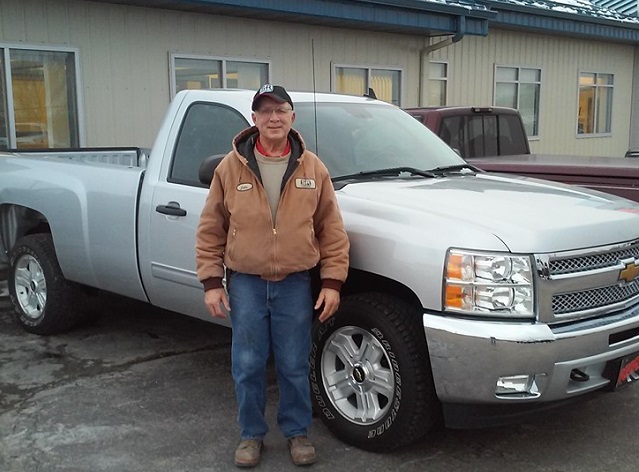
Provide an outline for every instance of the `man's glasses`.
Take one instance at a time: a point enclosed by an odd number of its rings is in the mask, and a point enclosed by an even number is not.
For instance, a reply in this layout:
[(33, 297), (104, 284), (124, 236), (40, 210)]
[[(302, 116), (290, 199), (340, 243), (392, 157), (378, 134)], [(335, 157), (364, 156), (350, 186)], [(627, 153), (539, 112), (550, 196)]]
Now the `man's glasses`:
[(292, 108), (286, 107), (280, 107), (276, 108), (261, 108), (257, 110), (256, 111), (257, 114), (264, 116), (271, 116), (274, 111), (277, 116), (283, 116), (287, 114), (292, 111)]

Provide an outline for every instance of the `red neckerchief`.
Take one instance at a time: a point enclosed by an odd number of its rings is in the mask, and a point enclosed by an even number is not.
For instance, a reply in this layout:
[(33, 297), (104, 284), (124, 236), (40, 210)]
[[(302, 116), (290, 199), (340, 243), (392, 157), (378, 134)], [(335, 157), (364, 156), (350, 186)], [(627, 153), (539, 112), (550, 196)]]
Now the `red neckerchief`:
[(259, 137), (257, 138), (256, 145), (257, 151), (261, 154), (268, 157), (278, 157), (285, 156), (291, 152), (291, 145), (287, 138), (287, 141), (286, 146), (283, 152), (280, 156), (273, 156), (267, 153), (267, 152), (261, 143)]

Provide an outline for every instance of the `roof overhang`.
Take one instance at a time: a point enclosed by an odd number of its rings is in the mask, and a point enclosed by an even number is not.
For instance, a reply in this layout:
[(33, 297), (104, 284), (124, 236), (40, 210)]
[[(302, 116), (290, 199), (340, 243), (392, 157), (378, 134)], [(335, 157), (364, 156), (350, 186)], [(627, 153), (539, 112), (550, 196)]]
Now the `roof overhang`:
[(488, 21), (497, 15), (482, 2), (471, 0), (456, 0), (452, 2), (433, 0), (239, 0), (92, 0), (106, 3), (184, 11), (267, 20), (289, 22), (334, 27), (360, 29), (372, 31), (433, 36), (460, 34), (483, 36), (488, 35)]
[(602, 9), (582, 3), (558, 2), (550, 0), (485, 0), (492, 10), (497, 12), (496, 18), (491, 21), (491, 27), (496, 26), (520, 31), (525, 30), (533, 32), (582, 38), (586, 38), (626, 43), (639, 44), (639, 18), (630, 17), (611, 10)]

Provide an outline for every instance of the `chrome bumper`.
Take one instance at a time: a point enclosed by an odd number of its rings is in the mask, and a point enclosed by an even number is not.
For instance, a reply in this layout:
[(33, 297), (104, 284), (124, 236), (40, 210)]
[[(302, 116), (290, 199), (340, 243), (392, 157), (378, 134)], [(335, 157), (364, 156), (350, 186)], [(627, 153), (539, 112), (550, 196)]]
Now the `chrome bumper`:
[[(603, 376), (605, 367), (609, 362), (639, 351), (639, 305), (605, 318), (584, 321), (561, 327), (551, 327), (543, 323), (505, 322), (461, 319), (429, 313), (423, 314), (423, 323), (429, 351), (436, 390), (441, 403), (470, 404), (506, 404), (556, 401), (571, 398), (604, 387), (611, 381)], [(507, 395), (495, 393), (499, 377), (534, 374), (535, 384), (530, 394)], [(588, 377), (576, 379), (571, 374), (576, 368)]]

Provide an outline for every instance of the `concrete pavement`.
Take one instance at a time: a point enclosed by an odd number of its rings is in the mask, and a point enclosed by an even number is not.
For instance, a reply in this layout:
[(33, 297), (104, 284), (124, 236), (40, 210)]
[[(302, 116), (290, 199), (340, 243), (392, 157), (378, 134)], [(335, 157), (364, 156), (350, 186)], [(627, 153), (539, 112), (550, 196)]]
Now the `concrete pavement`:
[[(0, 297), (0, 472), (147, 472), (202, 472), (236, 470), (231, 461), (238, 437), (234, 394), (229, 362), (230, 334), (228, 329), (116, 297), (101, 296), (96, 299), (90, 323), (66, 335), (43, 337), (27, 334), (14, 321), (7, 297)], [(636, 472), (636, 440), (639, 415), (639, 386), (630, 386), (614, 394), (599, 394), (544, 416), (537, 421), (504, 428), (462, 431), (447, 430), (433, 433), (419, 443), (388, 455), (365, 452), (338, 441), (317, 418), (310, 432), (319, 452), (319, 462), (306, 470), (321, 471), (427, 471), (431, 472), (470, 471), (485, 472), (498, 470), (554, 472), (599, 471)], [(259, 471), (299, 470), (289, 460), (285, 442), (275, 427), (277, 390), (271, 377), (267, 410), (272, 430), (267, 438), (265, 455)]]

